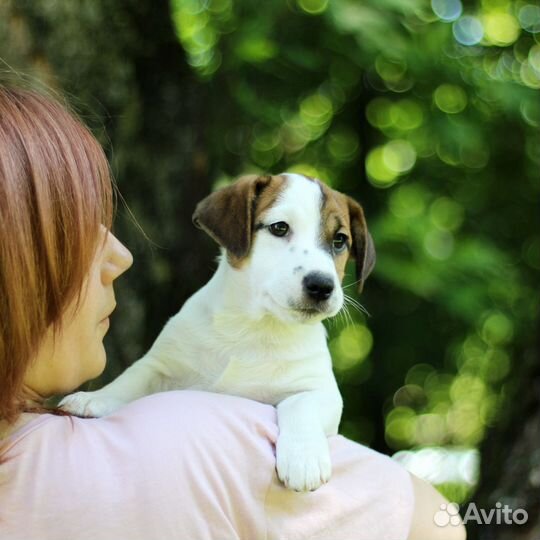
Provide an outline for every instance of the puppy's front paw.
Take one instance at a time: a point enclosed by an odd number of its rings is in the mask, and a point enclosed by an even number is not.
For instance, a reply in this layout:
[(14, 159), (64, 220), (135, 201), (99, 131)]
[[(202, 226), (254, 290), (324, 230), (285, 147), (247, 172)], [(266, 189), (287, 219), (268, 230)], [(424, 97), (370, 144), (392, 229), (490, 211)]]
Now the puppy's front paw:
[(85, 417), (101, 417), (110, 414), (120, 408), (124, 403), (120, 400), (104, 395), (100, 395), (99, 391), (94, 392), (80, 392), (67, 396), (60, 402), (59, 407), (68, 412), (75, 415)]
[(331, 462), (327, 437), (322, 435), (281, 434), (278, 439), (276, 446), (276, 466), (279, 479), (289, 488), (296, 491), (313, 491), (329, 480), (331, 475)]

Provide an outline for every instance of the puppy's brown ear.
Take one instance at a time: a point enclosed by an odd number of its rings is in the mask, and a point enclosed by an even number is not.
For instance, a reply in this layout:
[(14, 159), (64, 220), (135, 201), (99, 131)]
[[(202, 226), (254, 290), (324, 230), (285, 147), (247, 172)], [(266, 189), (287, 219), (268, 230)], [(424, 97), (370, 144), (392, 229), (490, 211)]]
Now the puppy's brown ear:
[(195, 225), (206, 232), (220, 245), (236, 258), (244, 258), (249, 252), (252, 238), (253, 218), (256, 200), (260, 193), (271, 182), (272, 176), (247, 175), (239, 178), (236, 182), (209, 195), (198, 204), (192, 218)]
[(352, 255), (356, 261), (356, 271), (358, 283), (358, 291), (361, 292), (366, 279), (373, 269), (376, 261), (376, 257), (373, 240), (368, 230), (362, 207), (356, 201), (349, 197), (347, 197), (350, 221), (350, 227), (353, 238)]

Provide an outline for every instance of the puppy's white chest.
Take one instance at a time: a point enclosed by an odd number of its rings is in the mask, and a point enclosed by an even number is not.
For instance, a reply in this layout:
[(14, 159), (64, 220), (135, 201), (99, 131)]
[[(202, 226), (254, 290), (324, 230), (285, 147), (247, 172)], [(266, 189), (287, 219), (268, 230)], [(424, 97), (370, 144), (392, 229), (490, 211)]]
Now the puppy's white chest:
[(237, 355), (230, 358), (219, 378), (215, 381), (210, 390), (221, 393), (228, 393), (268, 403), (275, 405), (290, 395), (306, 389), (310, 384), (314, 375), (304, 361), (277, 361), (270, 355), (265, 358), (253, 358)]

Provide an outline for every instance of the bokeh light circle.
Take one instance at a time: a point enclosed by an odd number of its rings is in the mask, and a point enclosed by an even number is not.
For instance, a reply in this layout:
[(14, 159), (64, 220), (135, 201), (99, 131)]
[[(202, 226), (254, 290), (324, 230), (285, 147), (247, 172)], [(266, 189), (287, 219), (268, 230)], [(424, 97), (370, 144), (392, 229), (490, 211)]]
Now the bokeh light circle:
[(503, 47), (513, 44), (518, 38), (521, 30), (517, 20), (514, 16), (508, 13), (500, 11), (494, 11), (483, 16), (483, 22), (485, 38), (490, 44)]
[(327, 8), (328, 4), (328, 0), (299, 0), (298, 3), (299, 7), (305, 12), (312, 15), (322, 14)]
[(461, 0), (432, 0), (431, 4), (433, 12), (442, 20), (446, 22), (450, 22), (454, 21), (459, 18), (462, 12), (462, 5)]
[(416, 153), (411, 143), (404, 140), (393, 140), (385, 145), (383, 148), (383, 159), (387, 168), (398, 174), (403, 174), (412, 169), (416, 161)]
[(464, 110), (468, 101), (466, 93), (460, 86), (448, 84), (442, 84), (434, 90), (433, 98), (436, 105), (440, 110), (448, 114), (456, 114)]
[(464, 16), (453, 23), (453, 33), (455, 38), (460, 44), (468, 46), (476, 45), (482, 40), (484, 33), (483, 25), (478, 18), (471, 16)]
[(392, 185), (396, 182), (398, 175), (396, 171), (389, 169), (384, 160), (384, 147), (377, 147), (371, 150), (367, 156), (365, 164), (367, 176), (371, 184), (377, 187), (382, 188), (390, 187)]
[(540, 32), (540, 6), (538, 5), (527, 4), (519, 9), (518, 17), (521, 27), (526, 30), (532, 33), (536, 33)]
[(377, 147), (370, 151), (366, 159), (366, 172), (369, 180), (375, 187), (385, 188), (389, 187), (397, 181), (398, 177), (410, 171), (415, 165), (417, 156), (416, 152), (412, 144), (407, 140), (395, 139), (382, 146)]

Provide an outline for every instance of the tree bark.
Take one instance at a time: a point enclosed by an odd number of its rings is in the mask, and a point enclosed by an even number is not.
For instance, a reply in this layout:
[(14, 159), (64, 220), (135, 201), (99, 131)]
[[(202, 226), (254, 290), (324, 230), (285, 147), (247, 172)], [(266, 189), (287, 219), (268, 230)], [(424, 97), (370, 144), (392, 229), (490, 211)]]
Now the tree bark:
[(106, 343), (110, 357), (105, 380), (115, 376), (148, 348), (167, 319), (177, 311), (188, 296), (201, 286), (211, 273), (211, 256), (216, 250), (200, 231), (195, 231), (190, 219), (196, 203), (210, 191), (212, 173), (206, 144), (205, 85), (198, 81), (187, 63), (172, 24), (168, 2), (140, 2), (136, 0), (89, 0), (80, 2), (37, 0), (27, 1), (13, 0), (0, 6), (0, 53), (12, 70), (30, 75), (58, 88), (64, 93), (106, 146), (119, 189), (138, 222), (150, 239), (146, 238), (134, 223), (123, 203), (119, 201), (115, 232), (134, 253), (135, 263), (131, 270), (117, 282), (118, 309)]
[(540, 328), (538, 324), (537, 344), (524, 349), (517, 362), (518, 366), (506, 387), (508, 408), (502, 413), (496, 428), (491, 431), (481, 447), (481, 470), (479, 486), (476, 493), (472, 498), (478, 509), (497, 509), (499, 502), (502, 510), (506, 504), (511, 510), (524, 509), (528, 515), (527, 523), (497, 524), (494, 518), (491, 524), (469, 523), (468, 530), (470, 540), (537, 540), (540, 536)]

